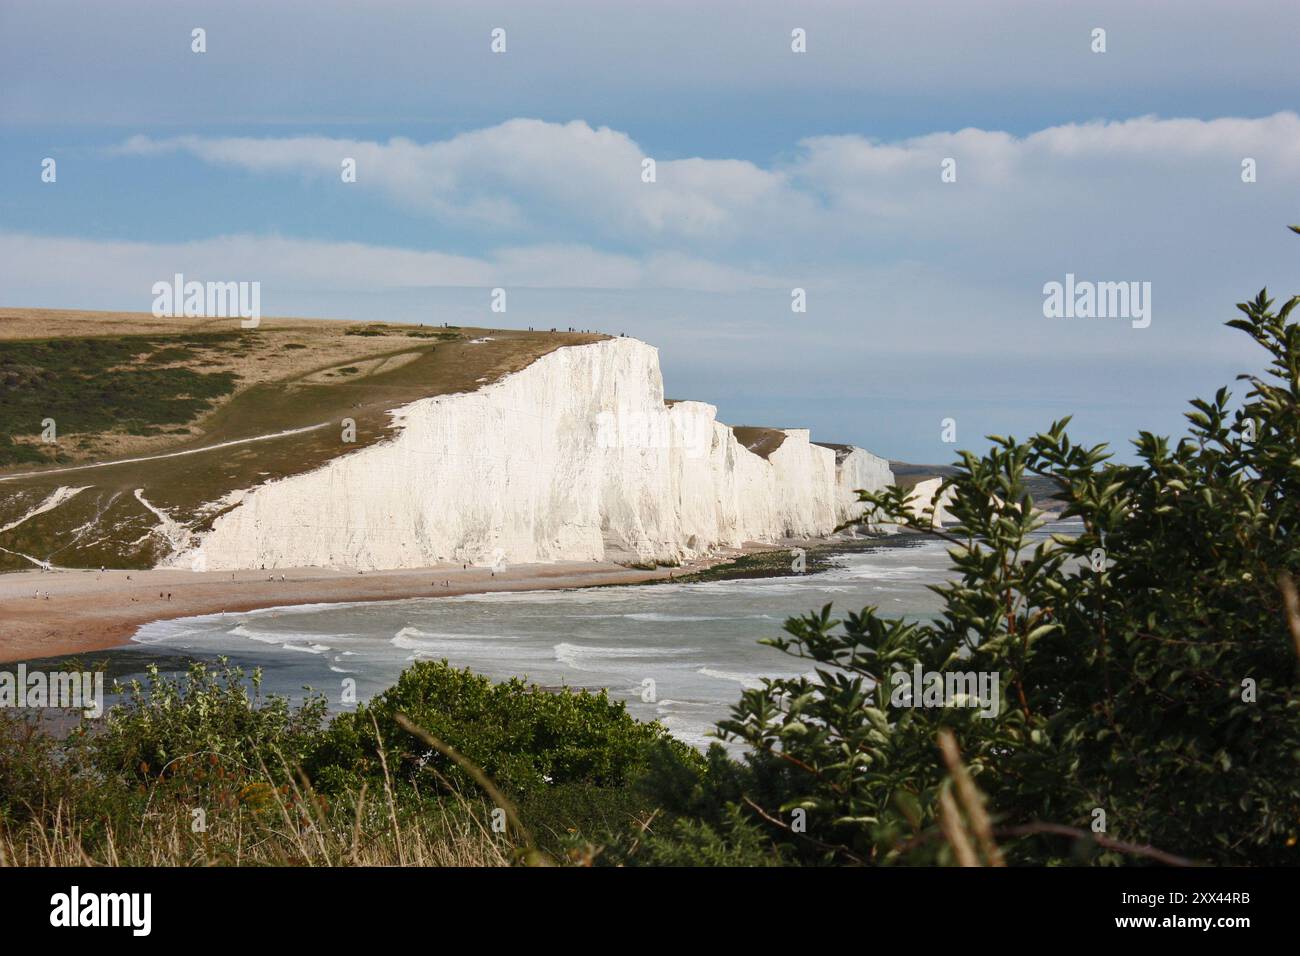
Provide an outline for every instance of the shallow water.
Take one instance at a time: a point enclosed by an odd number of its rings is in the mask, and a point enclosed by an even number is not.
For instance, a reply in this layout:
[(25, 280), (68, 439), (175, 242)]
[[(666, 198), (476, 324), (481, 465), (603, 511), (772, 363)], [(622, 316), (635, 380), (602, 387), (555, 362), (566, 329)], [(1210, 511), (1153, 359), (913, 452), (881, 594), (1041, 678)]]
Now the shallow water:
[(934, 614), (938, 601), (925, 586), (943, 579), (948, 562), (943, 545), (919, 540), (909, 547), (892, 546), (838, 556), (839, 568), (808, 576), (558, 591), (499, 593), (372, 603), (314, 605), (180, 619), (145, 625), (134, 638), (156, 656), (229, 657), (240, 664), (264, 668), (264, 690), (299, 697), (305, 685), (324, 692), (332, 709), (340, 709), (344, 678), (355, 680), (356, 696), (364, 700), (390, 686), (411, 661), (440, 658), (499, 680), (518, 675), (541, 685), (609, 689), (639, 719), (658, 719), (682, 740), (701, 745), (717, 720), (724, 718), (744, 687), (757, 686), (761, 678), (807, 674), (810, 666), (756, 641), (779, 634), (784, 620), (833, 602), (838, 609), (857, 610), (870, 603), (888, 614), (916, 619)]
[(265, 690), (300, 698), (305, 685), (325, 693), (332, 710), (343, 709), (343, 681), (354, 680), (356, 697), (363, 701), (387, 688), (412, 661), (440, 658), (499, 680), (519, 676), (544, 686), (606, 688), (639, 719), (657, 719), (682, 740), (701, 746), (718, 720), (726, 717), (744, 687), (757, 686), (761, 678), (809, 674), (810, 665), (756, 642), (780, 634), (783, 621), (832, 603), (840, 613), (874, 604), (883, 614), (916, 620), (935, 616), (940, 601), (928, 588), (950, 574), (946, 544), (917, 538), (838, 556), (836, 569), (803, 576), (551, 591), (500, 593), (368, 603), (311, 605), (189, 618), (148, 624), (134, 636), (141, 647), (123, 658), (214, 657), (222, 654), (247, 667), (262, 666)]

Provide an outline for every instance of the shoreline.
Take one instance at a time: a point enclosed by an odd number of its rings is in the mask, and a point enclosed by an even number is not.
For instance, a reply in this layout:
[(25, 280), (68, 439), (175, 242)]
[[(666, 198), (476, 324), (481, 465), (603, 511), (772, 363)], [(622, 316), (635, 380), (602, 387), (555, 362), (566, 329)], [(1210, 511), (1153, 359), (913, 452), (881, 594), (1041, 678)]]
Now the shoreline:
[(108, 650), (131, 645), (131, 638), (141, 626), (153, 622), (225, 612), (234, 613), (277, 607), (408, 600), (413, 598), (447, 597), (503, 591), (555, 590), (656, 583), (708, 570), (760, 552), (788, 550), (781, 545), (749, 545), (675, 567), (631, 568), (611, 562), (560, 562), (511, 566), (497, 573), (485, 567), (442, 566), (361, 573), (318, 568), (198, 572), (180, 569), (23, 571), (0, 575), (0, 664)]
[(0, 575), (0, 665), (129, 647), (138, 628), (153, 622), (205, 615), (317, 604), (367, 603), (512, 591), (560, 590), (761, 576), (766, 577), (792, 573), (770, 557), (799, 547), (809, 552), (809, 573), (825, 569), (837, 553), (864, 548), (907, 546), (918, 541), (909, 534), (854, 538), (824, 538), (768, 544), (754, 543), (674, 567), (632, 568), (611, 562), (554, 562), (511, 566), (498, 573), (484, 567), (441, 566), (360, 573), (320, 568), (198, 572), (181, 569), (24, 571)]
[(489, 568), (438, 567), (362, 573), (313, 568), (268, 571), (200, 572), (172, 569), (88, 571), (84, 570), (19, 572), (0, 576), (0, 664), (127, 647), (139, 627), (152, 622), (217, 613), (325, 603), (377, 602), (425, 597), (448, 597), (497, 591), (553, 590), (600, 585), (637, 584), (727, 559), (718, 557), (679, 568), (637, 570), (606, 562), (563, 562), (514, 566), (495, 574)]

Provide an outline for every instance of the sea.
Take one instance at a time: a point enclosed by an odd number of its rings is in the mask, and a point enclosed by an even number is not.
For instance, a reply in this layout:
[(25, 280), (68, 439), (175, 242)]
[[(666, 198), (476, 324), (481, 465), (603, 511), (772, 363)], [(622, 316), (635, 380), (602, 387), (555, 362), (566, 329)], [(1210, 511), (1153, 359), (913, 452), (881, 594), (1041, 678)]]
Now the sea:
[(135, 635), (133, 648), (113, 653), (115, 674), (129, 676), (153, 660), (164, 670), (179, 669), (185, 661), (226, 658), (247, 668), (262, 668), (263, 691), (300, 699), (310, 691), (323, 694), (332, 712), (348, 709), (388, 688), (413, 661), (440, 660), (501, 680), (518, 677), (547, 688), (605, 689), (639, 719), (659, 721), (679, 739), (702, 748), (712, 741), (715, 724), (729, 716), (743, 689), (760, 686), (762, 679), (810, 674), (812, 665), (759, 642), (781, 634), (784, 621), (831, 605), (834, 617), (872, 605), (883, 615), (921, 621), (938, 615), (941, 601), (930, 588), (952, 575), (947, 545), (932, 538), (909, 535), (836, 553), (831, 569), (802, 575), (529, 592), (509, 592), (377, 602), (318, 604), (206, 615), (145, 624)]

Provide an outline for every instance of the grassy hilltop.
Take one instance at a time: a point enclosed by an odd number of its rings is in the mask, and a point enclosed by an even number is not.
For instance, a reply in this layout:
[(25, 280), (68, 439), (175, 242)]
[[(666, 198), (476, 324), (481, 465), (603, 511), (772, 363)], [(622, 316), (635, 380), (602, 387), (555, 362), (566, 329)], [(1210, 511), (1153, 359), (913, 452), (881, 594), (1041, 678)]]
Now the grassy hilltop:
[[(299, 319), (264, 319), (256, 330), (241, 330), (237, 319), (156, 318), (148, 314), (0, 309), (0, 571), (32, 569), (35, 559), (63, 567), (149, 567), (171, 548), (152, 506), (183, 526), (199, 527), (216, 516), (203, 508), (231, 491), (314, 469), (332, 458), (382, 440), (391, 430), (388, 412), (419, 398), (474, 390), (522, 368), (557, 347), (598, 341), (603, 335), (437, 327)], [(61, 487), (86, 489), (41, 513), (31, 515)], [(356, 421), (356, 443), (340, 440), (345, 417)], [(56, 442), (45, 442), (42, 432), (46, 419), (54, 420)]]

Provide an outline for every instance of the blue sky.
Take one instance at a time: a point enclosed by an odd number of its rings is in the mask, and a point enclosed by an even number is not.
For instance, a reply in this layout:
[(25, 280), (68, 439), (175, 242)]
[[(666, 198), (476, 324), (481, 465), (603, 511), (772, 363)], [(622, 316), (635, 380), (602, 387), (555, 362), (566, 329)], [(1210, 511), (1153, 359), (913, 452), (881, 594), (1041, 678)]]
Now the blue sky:
[[(182, 270), (189, 278), (261, 281), (264, 313), (627, 331), (660, 347), (669, 395), (717, 403), (726, 422), (813, 427), (814, 436), (913, 461), (951, 461), (955, 448), (940, 441), (940, 419), (957, 419), (959, 446), (979, 448), (985, 432), (1027, 434), (1072, 413), (1080, 440), (1109, 441), (1122, 453), (1138, 428), (1180, 432), (1184, 402), (1259, 364), (1243, 337), (1222, 327), (1236, 303), (1266, 285), (1280, 296), (1299, 290), (1300, 245), (1284, 228), (1300, 216), (1300, 76), (1293, 47), (1300, 7), (1288, 2), (907, 3), (244, 3), (4, 3), (0, 22), (0, 305), (149, 310), (153, 282)], [(1042, 286), (1070, 272), (1082, 279), (1152, 283), (1152, 325), (1141, 330), (1120, 319), (1045, 319)], [(487, 311), (492, 286), (510, 290), (506, 316)], [(358, 160), (357, 183), (340, 181), (340, 158)], [(791, 288), (807, 290), (808, 312), (790, 312)], [(490, 31), (506, 29), (507, 53), (490, 53)], [(207, 53), (190, 52), (192, 28), (207, 30)], [(45, 156), (58, 160), (57, 183), (40, 182)], [(790, 52), (790, 31), (806, 30), (807, 53)], [(956, 159), (957, 182), (941, 183), (940, 162)], [(1241, 182), (1243, 158), (1256, 160), (1257, 181)], [(640, 181), (644, 158), (657, 161), (656, 182)], [(1106, 29), (1106, 53), (1090, 50), (1096, 27)]]

